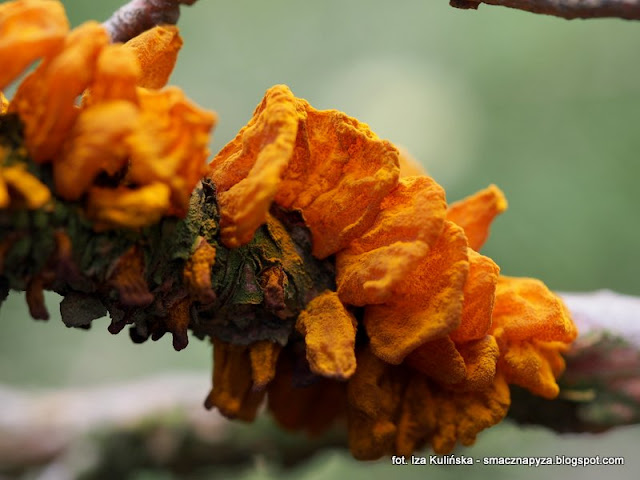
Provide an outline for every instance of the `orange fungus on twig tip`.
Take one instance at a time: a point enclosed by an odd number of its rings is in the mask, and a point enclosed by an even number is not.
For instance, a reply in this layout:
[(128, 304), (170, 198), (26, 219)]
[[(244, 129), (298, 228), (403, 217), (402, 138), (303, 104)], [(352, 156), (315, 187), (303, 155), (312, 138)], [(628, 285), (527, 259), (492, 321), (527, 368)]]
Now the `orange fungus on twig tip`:
[(150, 29), (133, 38), (125, 43), (125, 47), (134, 53), (140, 65), (142, 73), (138, 81), (138, 86), (153, 89), (159, 89), (166, 85), (175, 65), (179, 51), (183, 43), (177, 27), (172, 25), (162, 25)]

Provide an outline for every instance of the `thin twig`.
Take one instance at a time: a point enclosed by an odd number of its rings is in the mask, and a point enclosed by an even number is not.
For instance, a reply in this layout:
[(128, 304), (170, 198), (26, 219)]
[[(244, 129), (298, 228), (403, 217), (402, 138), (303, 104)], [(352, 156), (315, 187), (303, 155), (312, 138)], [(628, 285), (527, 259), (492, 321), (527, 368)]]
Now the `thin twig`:
[(498, 5), (530, 12), (555, 16), (567, 19), (582, 19), (611, 17), (632, 20), (640, 20), (640, 0), (450, 0), (450, 5), (457, 8), (468, 9), (477, 9), (480, 4)]
[(157, 25), (164, 24), (176, 24), (180, 15), (180, 5), (192, 5), (198, 0), (131, 0), (119, 9), (106, 21), (103, 24), (109, 33), (113, 42), (124, 42)]

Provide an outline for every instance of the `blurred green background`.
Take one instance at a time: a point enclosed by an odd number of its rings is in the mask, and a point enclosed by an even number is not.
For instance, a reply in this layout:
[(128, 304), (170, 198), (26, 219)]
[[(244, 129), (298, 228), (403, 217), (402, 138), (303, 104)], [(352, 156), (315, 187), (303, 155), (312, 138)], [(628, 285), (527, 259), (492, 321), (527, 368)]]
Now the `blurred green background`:
[[(185, 43), (171, 82), (182, 87), (193, 100), (219, 113), (211, 152), (219, 150), (245, 124), (267, 87), (282, 82), (317, 108), (337, 108), (369, 124), (377, 134), (409, 149), (445, 188), (451, 202), (493, 183), (504, 189), (511, 207), (495, 224), (484, 252), (495, 259), (506, 275), (539, 277), (555, 290), (585, 291), (603, 288), (640, 295), (640, 221), (639, 217), (640, 133), (640, 24), (620, 20), (568, 21), (485, 5), (476, 12), (452, 9), (446, 0), (325, 0), (318, 2), (295, 0), (202, 0), (193, 7), (183, 9), (180, 25)], [(210, 346), (194, 339), (186, 351), (173, 352), (168, 338), (141, 346), (132, 345), (125, 331), (114, 338), (106, 332), (107, 320), (96, 321), (91, 332), (68, 330), (60, 322), (55, 294), (47, 297), (52, 319), (46, 324), (30, 321), (22, 295), (12, 294), (0, 311), (0, 383), (28, 386), (81, 386), (185, 368), (210, 371)], [(480, 455), (624, 455), (634, 467), (537, 469), (550, 474), (582, 479), (605, 475), (621, 479), (640, 467), (636, 455), (640, 428), (623, 429), (602, 436), (558, 437), (544, 431), (504, 425), (484, 433), (469, 454)], [(387, 461), (375, 464), (356, 463), (341, 453), (328, 453), (290, 474), (294, 478), (325, 478), (346, 475), (356, 478), (381, 478), (398, 473), (416, 478), (456, 478), (460, 475), (531, 478), (542, 472), (520, 468), (391, 468)], [(64, 0), (72, 25), (91, 19), (105, 20), (121, 1)], [(270, 478), (283, 475), (258, 467), (242, 474), (243, 478)], [(203, 399), (209, 385), (202, 385)]]

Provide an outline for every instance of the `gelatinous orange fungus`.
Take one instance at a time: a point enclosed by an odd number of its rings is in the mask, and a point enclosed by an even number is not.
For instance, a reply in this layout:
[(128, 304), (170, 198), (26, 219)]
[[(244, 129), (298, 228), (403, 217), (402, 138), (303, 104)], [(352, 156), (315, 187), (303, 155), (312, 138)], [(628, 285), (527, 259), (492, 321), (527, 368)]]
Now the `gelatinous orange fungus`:
[[(268, 90), (247, 126), (214, 159), (209, 173), (219, 189), (222, 241), (232, 248), (249, 242), (274, 206), (301, 212), (313, 239), (312, 254), (321, 259), (334, 254), (336, 292), (326, 291), (311, 300), (297, 319), (297, 332), (284, 347), (268, 389), (269, 409), (283, 427), (318, 434), (346, 412), (350, 448), (355, 458), (372, 459), (391, 454), (408, 454), (428, 444), (438, 453), (449, 453), (457, 443), (471, 445), (480, 431), (502, 421), (510, 407), (509, 383), (522, 385), (543, 396), (557, 395), (556, 377), (562, 372), (562, 352), (575, 336), (575, 328), (560, 301), (539, 282), (534, 286), (504, 277), (493, 260), (478, 253), (487, 238), (492, 220), (507, 207), (503, 193), (494, 185), (447, 208), (444, 190), (403, 153), (399, 159), (396, 148), (371, 133), (365, 125), (337, 111), (317, 111), (281, 85)], [(335, 409), (326, 409), (325, 400), (333, 385)], [(243, 360), (244, 373), (237, 378), (249, 378), (247, 362)], [(247, 382), (238, 392), (249, 391)], [(325, 422), (319, 425), (317, 411)]]
[[(509, 383), (550, 399), (559, 393), (558, 378), (565, 366), (562, 354), (578, 334), (564, 303), (537, 279), (503, 277), (493, 260), (478, 253), (488, 237), (491, 223), (508, 205), (502, 192), (493, 185), (448, 207), (443, 188), (404, 152), (377, 136), (365, 124), (337, 110), (317, 110), (282, 84), (269, 89), (246, 126), (206, 167), (210, 131), (217, 117), (192, 103), (175, 87), (164, 88), (182, 43), (176, 27), (156, 27), (124, 44), (111, 44), (103, 25), (90, 21), (69, 32), (61, 4), (53, 0), (18, 0), (0, 5), (0, 91), (38, 60), (42, 62), (22, 81), (10, 102), (0, 94), (1, 115), (17, 115), (24, 126), (25, 144), (31, 161), (16, 165), (0, 144), (0, 208), (45, 208), (52, 199), (76, 203), (96, 229), (142, 229), (169, 216), (185, 216), (192, 192), (204, 175), (218, 202), (211, 236), (196, 232), (186, 245), (188, 256), (175, 280), (181, 291), (165, 303), (164, 331), (171, 332), (176, 349), (185, 348), (194, 305), (210, 307), (218, 298), (216, 270), (233, 253), (257, 264), (249, 283), (261, 294), (259, 315), (246, 315), (251, 327), (260, 330), (262, 321), (286, 327), (282, 337), (212, 336), (214, 348), (213, 386), (205, 404), (232, 418), (253, 421), (265, 399), (272, 415), (284, 428), (318, 434), (340, 420), (347, 424), (349, 447), (356, 458), (373, 459), (392, 454), (408, 455), (425, 445), (443, 455), (459, 444), (471, 445), (481, 431), (503, 420), (510, 405)], [(149, 287), (144, 252), (136, 246), (129, 248), (110, 269), (105, 281), (113, 288), (120, 305), (141, 309), (152, 304), (157, 286)], [(250, 251), (268, 236), (272, 250), (256, 261)], [(29, 169), (50, 169), (53, 180), (52, 192)], [(37, 281), (31, 289), (33, 299), (42, 292)]]
[[(105, 28), (97, 22), (87, 22), (69, 32), (62, 3), (51, 0), (18, 0), (0, 5), (0, 89), (5, 87), (35, 61), (42, 61), (18, 86), (14, 97), (8, 102), (2, 96), (2, 112), (17, 113), (24, 126), (25, 142), (31, 159), (40, 164), (52, 163), (54, 172), (55, 193), (67, 200), (80, 200), (86, 196), (90, 197), (88, 214), (100, 228), (137, 228), (155, 223), (162, 215), (186, 215), (190, 194), (205, 172), (210, 132), (216, 120), (215, 115), (194, 105), (176, 88), (156, 89), (164, 86), (172, 70), (182, 41), (176, 27), (156, 27), (124, 44), (111, 44)], [(96, 185), (98, 178), (110, 180)]]
[(313, 254), (319, 258), (324, 258), (344, 248), (370, 227), (379, 211), (382, 200), (396, 185), (399, 173), (396, 150), (390, 143), (381, 140), (365, 125), (335, 110), (317, 111), (305, 101), (295, 98), (287, 86), (279, 85), (270, 89), (256, 110), (252, 119), (240, 132), (212, 161), (210, 175), (218, 187), (221, 212), (222, 238), (226, 245), (233, 247), (247, 243), (259, 226), (265, 222), (266, 214), (273, 201), (284, 208), (301, 211), (313, 237)]

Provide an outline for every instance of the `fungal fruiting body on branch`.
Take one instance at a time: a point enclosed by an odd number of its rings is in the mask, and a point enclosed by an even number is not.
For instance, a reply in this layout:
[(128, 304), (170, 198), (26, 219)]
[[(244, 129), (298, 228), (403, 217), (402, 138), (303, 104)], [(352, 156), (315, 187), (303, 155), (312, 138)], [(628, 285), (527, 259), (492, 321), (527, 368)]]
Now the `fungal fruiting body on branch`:
[[(337, 111), (316, 111), (306, 101), (295, 98), (286, 86), (270, 88), (245, 129), (212, 160), (210, 177), (218, 188), (222, 244), (232, 248), (249, 241), (274, 208), (299, 211), (310, 232), (314, 257), (335, 259), (335, 289), (325, 290), (307, 304), (296, 322), (296, 335), (291, 336), (274, 363), (274, 379), (267, 387), (269, 408), (285, 427), (318, 431), (318, 419), (347, 418), (350, 447), (355, 457), (367, 459), (393, 453), (408, 454), (428, 442), (439, 453), (449, 452), (457, 442), (471, 445), (479, 431), (501, 421), (510, 405), (508, 384), (517, 384), (549, 399), (559, 393), (555, 379), (564, 368), (561, 354), (577, 333), (561, 300), (537, 280), (503, 277), (493, 260), (477, 253), (486, 239), (492, 219), (506, 209), (506, 199), (495, 185), (447, 208), (443, 189), (429, 176), (402, 176), (396, 147), (372, 134), (367, 126)], [(255, 414), (254, 394), (264, 388), (251, 383), (251, 346), (242, 360), (214, 363), (214, 386), (210, 401), (232, 416), (231, 403), (245, 416), (247, 407)], [(333, 382), (333, 402), (321, 394)], [(241, 390), (230, 379), (244, 377), (247, 383)], [(215, 345), (220, 349), (233, 349), (233, 345)], [(215, 382), (225, 374), (228, 380)]]
[(501, 277), (497, 264), (479, 253), (494, 217), (507, 208), (503, 194), (495, 185), (448, 206), (441, 185), (418, 171), (390, 142), (379, 139), (366, 125), (336, 110), (318, 111), (281, 84), (268, 90), (246, 127), (206, 166), (208, 135), (216, 117), (188, 101), (179, 89), (165, 86), (181, 42), (175, 27), (157, 27), (123, 44), (111, 44), (103, 27), (91, 22), (70, 31), (61, 6), (54, 0), (20, 0), (0, 5), (0, 89), (6, 87), (35, 59), (43, 60), (21, 83), (10, 102), (3, 97), (0, 121), (0, 300), (10, 289), (25, 290), (33, 318), (48, 318), (41, 291), (49, 288), (64, 296), (60, 309), (66, 325), (88, 328), (93, 320), (110, 313), (112, 334), (129, 325), (133, 341), (139, 342), (171, 332), (175, 349), (187, 347), (189, 329), (199, 338), (210, 338), (214, 347), (213, 388), (205, 403), (229, 417), (253, 421), (263, 401), (282, 427), (317, 434), (338, 422), (347, 425), (351, 453), (362, 460), (412, 452), (428, 444), (438, 453), (450, 452), (457, 443), (471, 445), (480, 431), (501, 421), (510, 406), (509, 385), (518, 385), (549, 399), (559, 394), (556, 379), (565, 367), (562, 355), (577, 333), (563, 302), (536, 279)]

